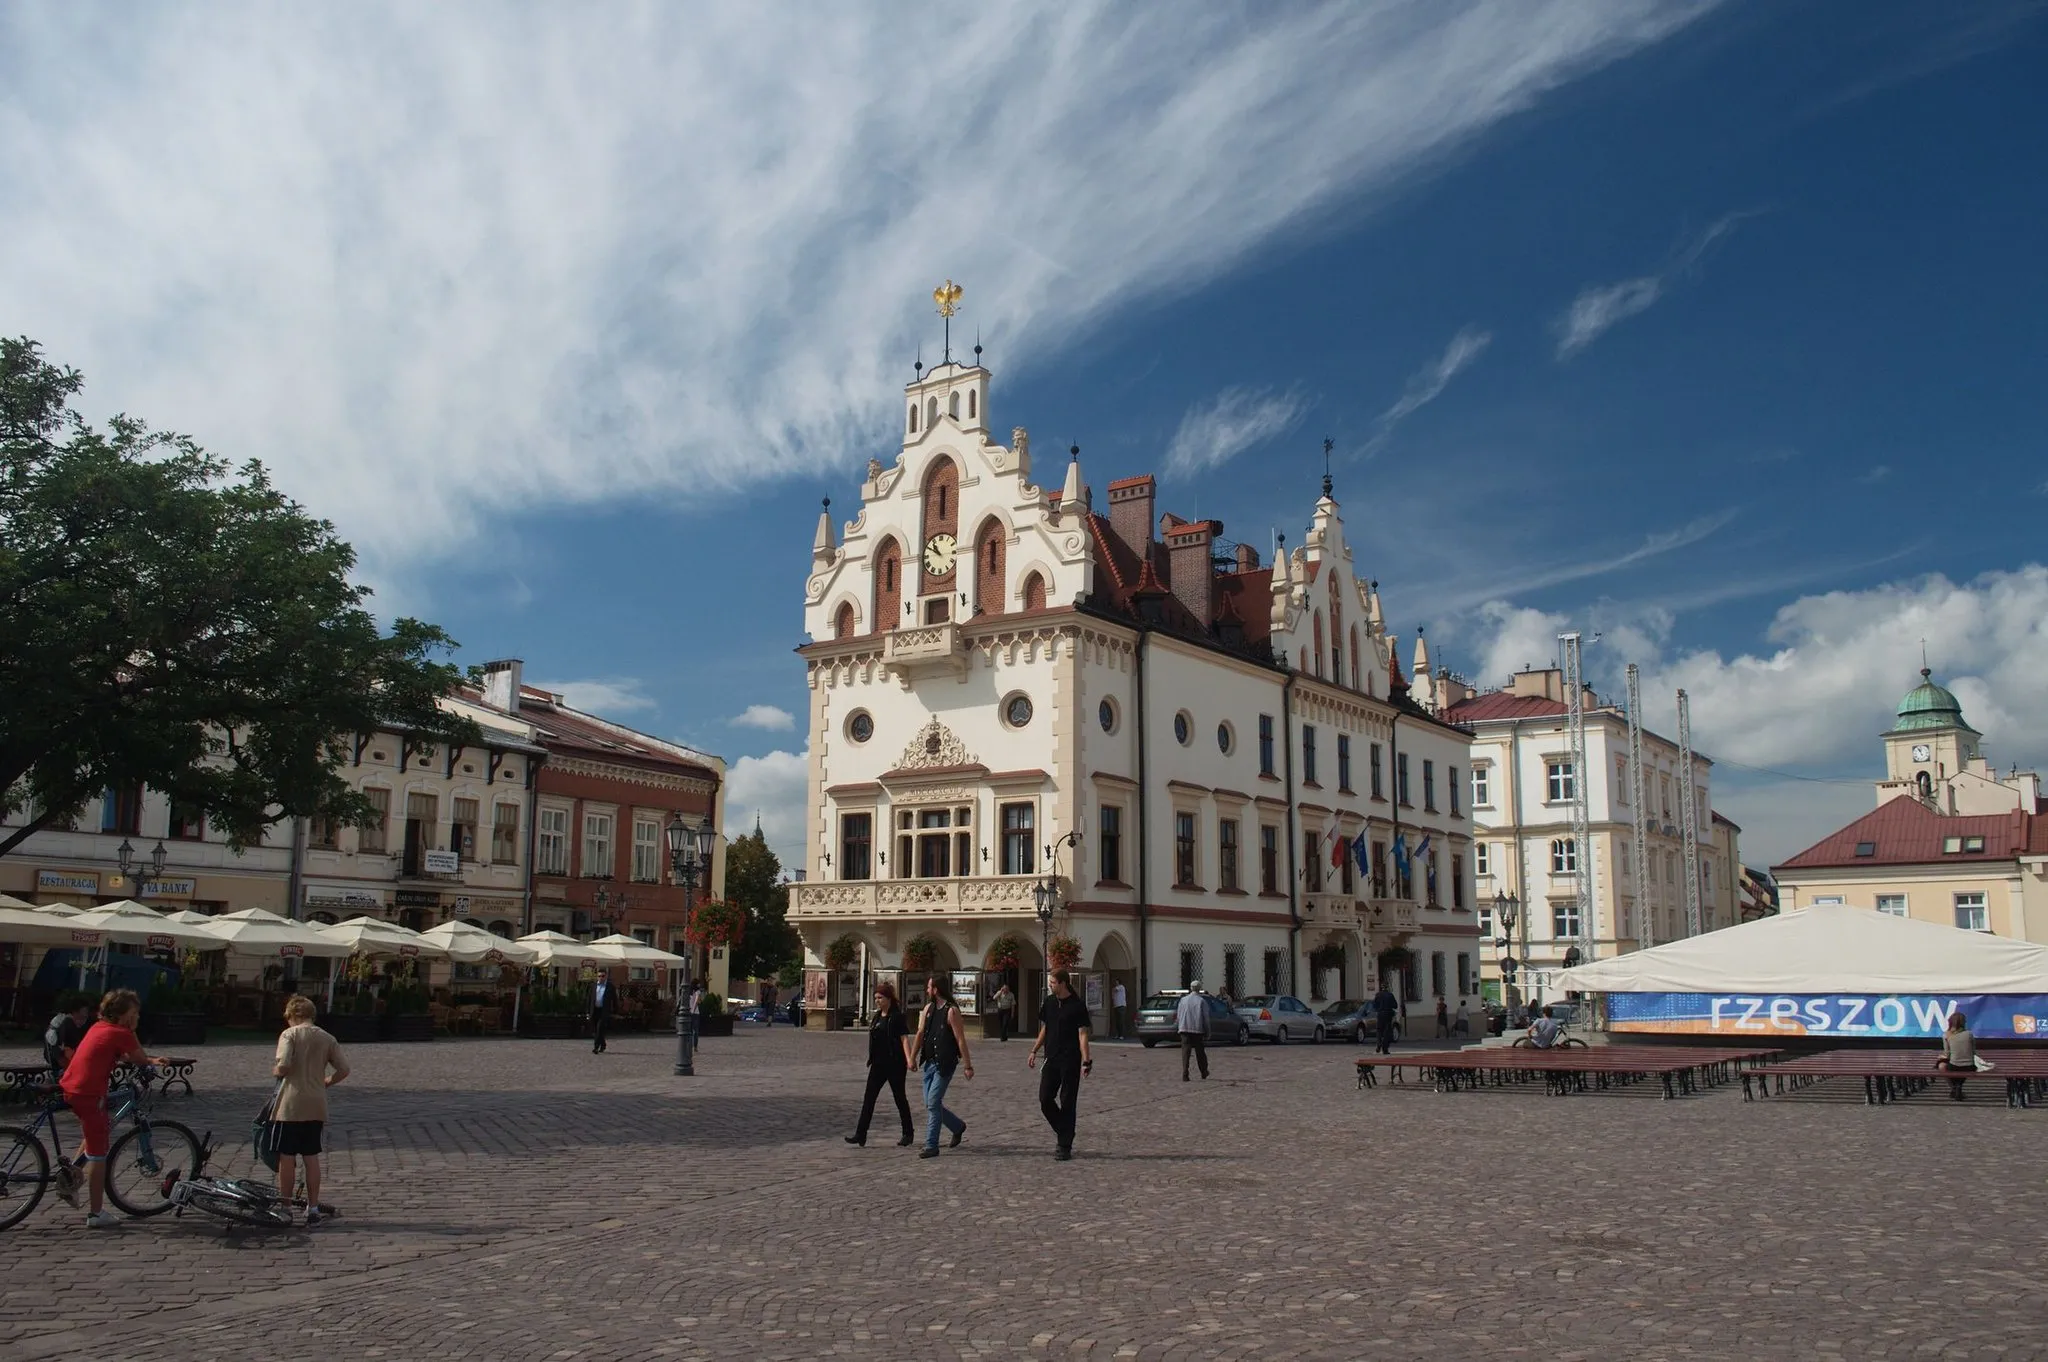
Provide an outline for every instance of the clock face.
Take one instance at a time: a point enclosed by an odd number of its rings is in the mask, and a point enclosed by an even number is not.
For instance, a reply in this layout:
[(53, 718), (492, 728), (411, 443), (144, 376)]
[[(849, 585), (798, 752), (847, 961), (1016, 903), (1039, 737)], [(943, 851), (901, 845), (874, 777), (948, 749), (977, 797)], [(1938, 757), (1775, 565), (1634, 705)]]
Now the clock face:
[(1927, 744), (1917, 744), (1912, 749), (1911, 756), (1917, 762), (1929, 761), (1931, 749)]
[(957, 545), (954, 536), (940, 532), (929, 539), (924, 549), (923, 562), (927, 572), (933, 577), (943, 577), (952, 571), (956, 557)]

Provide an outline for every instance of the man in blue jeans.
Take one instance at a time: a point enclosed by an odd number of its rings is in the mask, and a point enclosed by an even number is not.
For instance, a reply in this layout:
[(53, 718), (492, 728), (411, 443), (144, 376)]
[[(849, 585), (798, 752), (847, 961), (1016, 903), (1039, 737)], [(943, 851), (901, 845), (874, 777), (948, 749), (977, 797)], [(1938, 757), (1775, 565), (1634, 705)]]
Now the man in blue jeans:
[(921, 1066), (924, 1098), (928, 1112), (927, 1136), (919, 1158), (935, 1158), (939, 1152), (939, 1134), (942, 1126), (951, 1132), (950, 1147), (958, 1147), (964, 1135), (966, 1123), (944, 1106), (944, 1098), (956, 1067), (964, 1065), (965, 1076), (971, 1080), (974, 1073), (962, 1020), (953, 999), (950, 981), (934, 973), (926, 981), (926, 1004), (920, 1014), (918, 1029), (911, 1043), (911, 1054)]

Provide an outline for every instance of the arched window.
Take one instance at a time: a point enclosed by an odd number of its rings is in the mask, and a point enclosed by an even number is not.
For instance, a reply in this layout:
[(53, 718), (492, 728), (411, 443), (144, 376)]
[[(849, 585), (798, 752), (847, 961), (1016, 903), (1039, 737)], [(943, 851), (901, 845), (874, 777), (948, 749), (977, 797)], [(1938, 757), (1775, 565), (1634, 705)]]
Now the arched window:
[(1322, 674), (1323, 662), (1324, 632), (1323, 617), (1320, 611), (1316, 611), (1313, 617), (1314, 624), (1313, 637), (1316, 661), (1315, 666), (1315, 673), (1319, 678)]
[(909, 408), (908, 419), (908, 433), (913, 434), (917, 433), (918, 427), (918, 418), (917, 407), (914, 402)]
[(848, 602), (841, 605), (836, 614), (834, 638), (843, 639), (853, 636), (856, 622), (854, 607)]
[(1045, 581), (1040, 574), (1033, 572), (1026, 579), (1023, 588), (1023, 601), (1025, 610), (1041, 610), (1047, 607), (1047, 590)]
[(968, 397), (968, 415), (971, 420), (978, 418), (977, 407), (977, 393), (973, 390), (969, 390)]
[(960, 417), (960, 394), (956, 391), (949, 395), (949, 417), (957, 422)]
[(1005, 559), (1006, 537), (1004, 526), (1000, 520), (990, 517), (978, 532), (975, 543), (976, 581), (976, 613), (992, 615), (1006, 613), (1004, 594), (1007, 580)]
[(876, 631), (896, 629), (901, 606), (901, 587), (899, 577), (902, 550), (897, 541), (891, 537), (878, 549), (875, 560), (875, 598), (873, 618)]
[(926, 426), (928, 430), (931, 425), (935, 424), (938, 417), (938, 407), (937, 400), (934, 396), (927, 399), (926, 408)]

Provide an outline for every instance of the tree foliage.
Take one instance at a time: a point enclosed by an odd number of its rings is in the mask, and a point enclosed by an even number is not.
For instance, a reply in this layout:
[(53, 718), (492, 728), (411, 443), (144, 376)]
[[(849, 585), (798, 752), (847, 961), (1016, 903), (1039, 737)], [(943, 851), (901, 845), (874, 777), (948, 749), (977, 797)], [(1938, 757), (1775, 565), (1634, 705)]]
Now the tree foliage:
[(781, 882), (781, 865), (758, 826), (751, 833), (732, 840), (727, 849), (725, 884), (727, 898), (747, 911), (747, 923), (741, 941), (731, 955), (731, 970), (734, 978), (778, 977), (784, 966), (801, 957), (801, 942), (797, 931), (787, 923), (788, 886)]
[(71, 409), (81, 375), (47, 363), (31, 340), (0, 338), (0, 782), (0, 814), (29, 808), (34, 816), (0, 838), (0, 856), (42, 827), (67, 822), (102, 790), (144, 783), (205, 816), (236, 846), (254, 844), (278, 818), (322, 814), (353, 825), (373, 821), (375, 809), (338, 774), (354, 736), (386, 728), (441, 742), (475, 740), (474, 726), (436, 706), (459, 678), (452, 666), (434, 659), (454, 646), (436, 626), (401, 618), (385, 634), (365, 606), (370, 591), (348, 580), (356, 559), (349, 545), (275, 488), (256, 461), (233, 468), (185, 436), (155, 431), (123, 414), (96, 430)]

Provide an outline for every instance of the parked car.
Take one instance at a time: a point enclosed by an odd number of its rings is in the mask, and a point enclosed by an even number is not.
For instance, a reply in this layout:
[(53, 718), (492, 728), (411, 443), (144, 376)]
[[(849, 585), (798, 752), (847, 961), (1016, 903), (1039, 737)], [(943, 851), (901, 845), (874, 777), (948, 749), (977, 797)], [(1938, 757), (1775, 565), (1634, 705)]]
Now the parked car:
[[(1167, 990), (1152, 995), (1143, 1001), (1137, 1017), (1137, 1036), (1147, 1049), (1163, 1042), (1178, 1044), (1177, 1007), (1187, 990)], [(1207, 1043), (1245, 1045), (1251, 1034), (1249, 1025), (1218, 998), (1205, 994), (1208, 1024)]]
[(740, 1007), (736, 1015), (739, 1021), (756, 1024), (769, 1023), (771, 1016), (771, 1010), (756, 1003), (748, 1003)]
[(1251, 995), (1242, 1000), (1237, 1009), (1238, 1016), (1244, 1020), (1251, 1034), (1278, 1044), (1301, 1040), (1319, 1043), (1325, 1038), (1327, 1028), (1321, 1019), (1297, 998), (1290, 995)]
[[(1330, 1039), (1366, 1043), (1377, 1040), (1377, 1020), (1371, 1000), (1353, 1000), (1347, 999), (1330, 1004), (1319, 1015)], [(1395, 1023), (1394, 1039), (1400, 1039), (1400, 1028), (1398, 1018)]]

